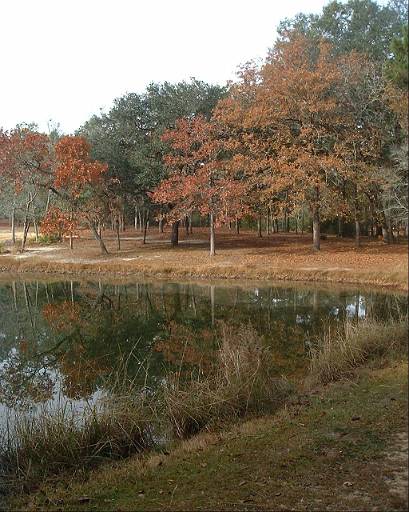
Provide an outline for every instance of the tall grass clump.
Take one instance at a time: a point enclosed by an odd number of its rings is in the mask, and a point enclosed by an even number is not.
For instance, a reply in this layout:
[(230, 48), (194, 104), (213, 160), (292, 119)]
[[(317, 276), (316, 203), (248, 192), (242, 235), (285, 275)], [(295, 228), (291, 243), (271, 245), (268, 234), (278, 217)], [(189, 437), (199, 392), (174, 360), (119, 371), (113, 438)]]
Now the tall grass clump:
[(407, 316), (397, 320), (380, 321), (373, 319), (367, 319), (356, 322), (347, 321), (336, 331), (330, 329), (311, 351), (310, 374), (310, 382), (325, 384), (345, 378), (352, 377), (359, 366), (371, 361), (393, 360), (407, 354), (408, 334), (408, 320)]
[(35, 416), (22, 415), (13, 419), (13, 425), (8, 431), (3, 433), (3, 438), (0, 444), (0, 472), (5, 480), (9, 479), (13, 484), (20, 483), (25, 489), (49, 476), (68, 471), (76, 471), (92, 467), (103, 460), (123, 458), (150, 448), (154, 443), (152, 435), (152, 420), (150, 410), (141, 397), (118, 397), (114, 400), (109, 399), (100, 404), (90, 406), (80, 415), (68, 405), (62, 406), (56, 410), (45, 409)]
[(163, 414), (169, 422), (176, 437), (186, 438), (216, 424), (226, 422), (249, 415), (271, 412), (279, 406), (290, 391), (290, 386), (286, 380), (276, 377), (276, 370), (271, 352), (263, 345), (255, 330), (249, 326), (235, 330), (222, 323), (218, 349), (216, 353), (216, 359), (208, 374), (204, 377), (200, 375), (189, 379), (182, 379), (178, 373), (167, 380), (162, 389)]

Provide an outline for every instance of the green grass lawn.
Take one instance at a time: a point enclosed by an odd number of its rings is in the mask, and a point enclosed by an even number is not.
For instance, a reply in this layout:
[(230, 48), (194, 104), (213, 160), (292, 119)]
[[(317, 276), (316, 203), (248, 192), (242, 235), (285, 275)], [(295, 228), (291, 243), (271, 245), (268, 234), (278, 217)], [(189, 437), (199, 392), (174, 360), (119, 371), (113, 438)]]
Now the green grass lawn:
[(336, 383), (298, 397), (276, 415), (248, 421), (219, 433), (205, 433), (177, 445), (167, 454), (152, 454), (143, 459), (135, 458), (99, 468), (82, 482), (79, 475), (66, 481), (46, 484), (35, 493), (14, 499), (13, 507), (20, 509), (97, 510), (251, 510), (255, 509), (284, 510), (405, 510), (405, 500), (395, 492), (398, 481), (397, 474), (405, 464), (403, 435), (407, 430), (407, 364), (399, 363), (390, 368), (378, 370), (363, 369), (356, 380)]

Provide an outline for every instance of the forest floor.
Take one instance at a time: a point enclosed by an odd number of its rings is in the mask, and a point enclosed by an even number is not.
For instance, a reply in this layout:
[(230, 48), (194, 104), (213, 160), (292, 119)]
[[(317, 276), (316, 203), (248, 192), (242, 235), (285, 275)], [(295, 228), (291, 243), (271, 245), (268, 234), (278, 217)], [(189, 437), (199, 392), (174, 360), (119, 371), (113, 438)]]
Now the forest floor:
[(206, 228), (195, 228), (192, 235), (186, 235), (185, 230), (180, 228), (180, 242), (178, 247), (172, 248), (169, 242), (169, 229), (160, 235), (156, 228), (149, 231), (145, 245), (140, 234), (131, 228), (121, 234), (121, 250), (117, 250), (115, 233), (108, 231), (104, 233), (104, 239), (110, 254), (102, 256), (97, 243), (86, 230), (74, 242), (74, 251), (70, 250), (67, 242), (48, 245), (34, 242), (31, 238), (25, 252), (21, 254), (7, 242), (10, 235), (8, 229), (0, 227), (0, 272), (42, 272), (47, 273), (122, 276), (136, 276), (185, 279), (195, 278), (208, 279), (239, 279), (307, 281), (376, 285), (407, 291), (408, 287), (408, 258), (406, 241), (390, 245), (363, 238), (361, 247), (356, 250), (353, 239), (340, 239), (334, 236), (329, 236), (321, 242), (321, 251), (313, 252), (310, 234), (272, 234), (258, 238), (256, 232), (244, 231), (238, 235), (226, 229), (218, 230), (217, 237), (216, 256), (211, 258), (208, 254), (208, 233)]
[(206, 432), (176, 445), (167, 452), (136, 457), (101, 467), (85, 477), (71, 477), (45, 484), (31, 494), (17, 497), (10, 507), (20, 510), (102, 510), (106, 511), (153, 510), (341, 510), (377, 511), (407, 510), (408, 482), (407, 363), (397, 361), (392, 367), (380, 369), (362, 368), (354, 380), (343, 381), (301, 393), (275, 415), (247, 421), (218, 433)]

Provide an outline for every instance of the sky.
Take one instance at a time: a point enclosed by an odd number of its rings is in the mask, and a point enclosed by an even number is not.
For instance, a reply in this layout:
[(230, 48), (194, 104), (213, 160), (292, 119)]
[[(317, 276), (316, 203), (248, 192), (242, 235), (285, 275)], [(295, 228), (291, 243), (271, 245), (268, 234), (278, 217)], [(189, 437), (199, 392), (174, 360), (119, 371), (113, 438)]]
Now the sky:
[(8, 130), (20, 122), (36, 122), (42, 130), (46, 130), (50, 120), (59, 123), (63, 132), (70, 134), (92, 115), (109, 109), (114, 99), (128, 92), (142, 92), (150, 82), (179, 81), (193, 77), (212, 83), (223, 84), (234, 77), (238, 65), (252, 59), (263, 58), (275, 41), (277, 24), (286, 17), (292, 17), (299, 12), (320, 12), (328, 0), (18, 0), (4, 1), (0, 1), (0, 44), (1, 50), (0, 109), (0, 126)]

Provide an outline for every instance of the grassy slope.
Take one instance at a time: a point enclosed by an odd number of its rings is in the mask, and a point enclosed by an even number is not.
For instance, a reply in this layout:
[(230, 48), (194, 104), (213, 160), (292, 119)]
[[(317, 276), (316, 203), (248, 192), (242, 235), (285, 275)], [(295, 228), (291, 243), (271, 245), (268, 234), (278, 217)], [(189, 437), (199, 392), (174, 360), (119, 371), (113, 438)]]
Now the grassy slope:
[(393, 481), (394, 462), (387, 459), (387, 453), (392, 451), (397, 434), (407, 431), (407, 364), (400, 363), (391, 368), (380, 370), (361, 370), (357, 381), (338, 383), (302, 397), (274, 416), (249, 421), (222, 434), (203, 434), (178, 446), (168, 455), (153, 455), (142, 461), (136, 458), (97, 470), (85, 483), (67, 482), (54, 486), (49, 484), (38, 492), (14, 503), (17, 508), (47, 508), (69, 510), (166, 510), (220, 509), (249, 510), (255, 509), (340, 510), (405, 510), (404, 500), (390, 492), (388, 481)]

